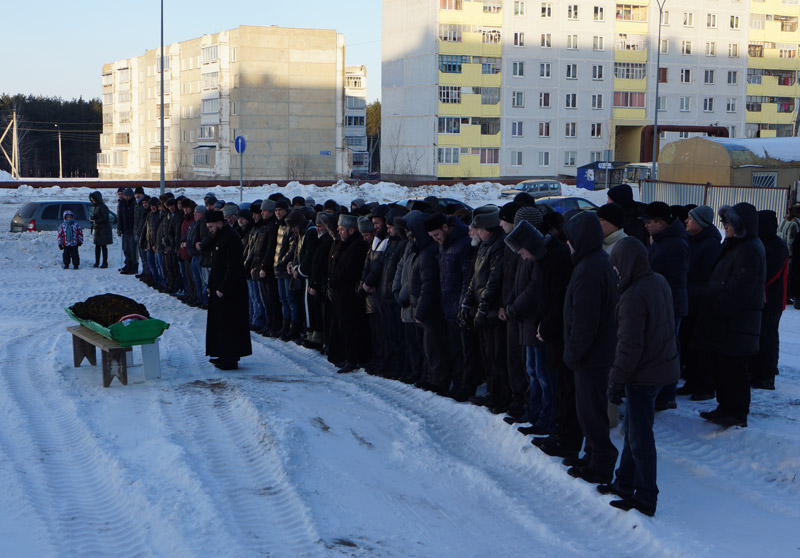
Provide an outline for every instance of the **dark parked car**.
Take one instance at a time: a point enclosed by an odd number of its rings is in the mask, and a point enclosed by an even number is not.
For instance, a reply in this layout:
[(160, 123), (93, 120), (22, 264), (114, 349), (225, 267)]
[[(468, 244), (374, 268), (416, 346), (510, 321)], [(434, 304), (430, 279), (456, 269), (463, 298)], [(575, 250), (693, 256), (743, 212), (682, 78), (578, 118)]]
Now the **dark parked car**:
[(570, 196), (556, 196), (554, 197), (547, 197), (535, 199), (537, 206), (546, 206), (559, 213), (564, 214), (571, 211), (595, 210), (599, 207), (590, 201), (580, 197)]
[[(470, 212), (474, 209), (467, 204), (459, 200), (451, 198), (438, 198), (439, 204), (443, 209), (447, 206), (452, 204), (460, 207)], [(415, 201), (424, 201), (423, 197), (418, 197), (392, 202), (398, 205), (405, 207), (410, 210)]]
[[(33, 201), (25, 204), (19, 209), (12, 219), (10, 228), (10, 232), (56, 231), (63, 220), (63, 211), (70, 210), (75, 214), (75, 219), (87, 233), (92, 229), (90, 220), (93, 210), (92, 204), (88, 201)], [(116, 227), (117, 218), (115, 213), (110, 211), (110, 217), (112, 229)]]

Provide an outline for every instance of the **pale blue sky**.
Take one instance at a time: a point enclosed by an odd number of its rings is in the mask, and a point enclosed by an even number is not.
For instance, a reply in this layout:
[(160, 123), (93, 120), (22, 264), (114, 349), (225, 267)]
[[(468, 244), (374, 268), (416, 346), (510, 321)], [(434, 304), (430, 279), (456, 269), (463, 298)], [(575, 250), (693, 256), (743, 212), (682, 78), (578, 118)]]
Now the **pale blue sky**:
[[(103, 64), (144, 54), (145, 50), (158, 47), (160, 42), (160, 0), (133, 1), (59, 0), (16, 0), (5, 3), (3, 25), (0, 34), (0, 93), (58, 96), (68, 99), (82, 96), (86, 99), (101, 96), (101, 70)], [(346, 38), (346, 60), (348, 65), (367, 65), (367, 102), (380, 98), (381, 0), (303, 0), (297, 1), (257, 0), (227, 0), (222, 2), (203, 0), (164, 0), (165, 44), (181, 41), (243, 25), (274, 25), (290, 27), (336, 29)]]

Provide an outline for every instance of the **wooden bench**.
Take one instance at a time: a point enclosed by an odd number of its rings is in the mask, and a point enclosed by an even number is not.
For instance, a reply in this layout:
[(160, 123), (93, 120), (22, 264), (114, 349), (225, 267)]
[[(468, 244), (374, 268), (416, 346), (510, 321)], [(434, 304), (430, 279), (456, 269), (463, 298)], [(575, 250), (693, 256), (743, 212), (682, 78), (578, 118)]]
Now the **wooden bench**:
[[(132, 347), (123, 347), (116, 341), (107, 338), (92, 330), (81, 325), (76, 325), (65, 328), (72, 334), (74, 367), (79, 367), (85, 357), (91, 365), (96, 366), (96, 348), (101, 349), (101, 356), (103, 387), (109, 387), (114, 377), (118, 378), (123, 385), (127, 385), (128, 381), (127, 372), (127, 353), (132, 352)], [(160, 377), (160, 362), (158, 344), (158, 338), (153, 344), (141, 345), (142, 349), (143, 370), (145, 380)]]

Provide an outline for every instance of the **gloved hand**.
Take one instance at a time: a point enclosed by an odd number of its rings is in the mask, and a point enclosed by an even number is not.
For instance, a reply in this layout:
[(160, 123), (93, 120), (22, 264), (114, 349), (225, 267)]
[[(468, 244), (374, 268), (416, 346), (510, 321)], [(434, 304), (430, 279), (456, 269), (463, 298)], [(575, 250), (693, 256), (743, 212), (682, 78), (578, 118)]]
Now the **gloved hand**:
[(478, 311), (474, 318), (474, 329), (481, 329), (487, 326), (487, 322), (488, 324), (486, 313)]
[(459, 326), (463, 329), (471, 329), (473, 320), (472, 309), (463, 305), (459, 310), (457, 318), (457, 322)]
[(60, 245), (58, 246), (60, 251), (61, 249), (62, 251), (64, 250), (64, 246)]
[(624, 384), (614, 383), (610, 383), (608, 387), (607, 394), (608, 401), (616, 405), (620, 405), (625, 397), (625, 391)]

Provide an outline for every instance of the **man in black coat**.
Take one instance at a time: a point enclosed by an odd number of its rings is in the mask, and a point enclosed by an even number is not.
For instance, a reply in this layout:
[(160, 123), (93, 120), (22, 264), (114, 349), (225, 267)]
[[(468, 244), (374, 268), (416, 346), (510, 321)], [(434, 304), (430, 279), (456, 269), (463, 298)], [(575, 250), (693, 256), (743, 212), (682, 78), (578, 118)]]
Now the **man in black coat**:
[(689, 245), (689, 270), (687, 276), (688, 307), (689, 313), (681, 322), (679, 335), (684, 376), (686, 380), (685, 384), (676, 391), (680, 395), (690, 395), (692, 400), (700, 401), (714, 398), (714, 385), (707, 351), (695, 347), (692, 341), (702, 302), (701, 296), (722, 248), (720, 231), (714, 226), (714, 211), (710, 206), (701, 205), (690, 210), (686, 223)]
[(143, 188), (139, 185), (134, 191), (135, 202), (134, 217), (134, 240), (136, 244), (136, 250), (138, 258), (142, 264), (142, 273), (136, 277), (142, 279), (152, 275), (149, 269), (147, 259), (147, 252), (142, 240), (149, 210), (149, 197), (145, 196)]
[(282, 313), (274, 267), (274, 263), (277, 240), (278, 226), (278, 220), (275, 214), (276, 202), (270, 199), (265, 199), (261, 205), (261, 214), (263, 223), (263, 234), (254, 249), (258, 251), (259, 268), (256, 270), (266, 311), (266, 326), (257, 333), (269, 337), (275, 337), (283, 325)]
[(570, 468), (568, 474), (595, 483), (607, 483), (611, 481), (618, 452), (610, 439), (607, 397), (609, 370), (614, 360), (616, 341), (615, 311), (617, 302), (616, 275), (602, 246), (603, 234), (599, 220), (595, 213), (579, 213), (567, 221), (565, 228), (575, 266), (566, 293), (564, 307), (564, 362), (574, 372), (577, 416), (586, 442), (584, 463)]
[[(678, 337), (678, 328), (683, 317), (688, 314), (687, 278), (689, 265), (689, 249), (685, 227), (681, 220), (671, 214), (670, 206), (663, 202), (654, 202), (647, 205), (642, 217), (649, 235), (652, 240), (648, 248), (648, 260), (652, 271), (661, 275), (667, 280), (672, 290), (676, 341)], [(666, 385), (659, 393), (655, 406), (657, 411), (678, 407), (675, 400), (675, 385)]]
[(382, 261), (383, 268), (381, 274), (381, 280), (378, 289), (378, 296), (379, 304), (386, 326), (388, 340), (391, 348), (392, 360), (391, 370), (387, 370), (387, 376), (398, 380), (406, 371), (408, 361), (406, 357), (405, 330), (401, 317), (401, 310), (394, 296), (393, 285), (399, 263), (405, 251), (407, 241), (397, 221), (407, 212), (404, 208), (396, 208), (389, 211), (386, 219), (388, 240)]
[(127, 188), (122, 192), (122, 197), (119, 203), (118, 224), (118, 233), (122, 238), (122, 246), (124, 257), (124, 265), (120, 273), (125, 274), (136, 274), (138, 270), (135, 230), (136, 203), (134, 200), (134, 194), (132, 188)]
[(206, 214), (206, 225), (213, 240), (212, 263), (208, 284), (209, 296), (209, 306), (207, 318), (206, 347), (206, 355), (211, 357), (210, 362), (216, 367), (222, 370), (237, 370), (239, 358), (252, 354), (249, 326), (248, 295), (243, 259), (241, 239), (225, 222), (222, 211), (211, 211)]
[(344, 348), (345, 361), (337, 371), (339, 373), (353, 372), (367, 363), (370, 357), (368, 339), (369, 334), (364, 305), (356, 291), (369, 247), (357, 230), (357, 218), (353, 215), (340, 215), (337, 231), (341, 242), (328, 279), (328, 287), (333, 309), (333, 328), (338, 331)]
[(764, 246), (758, 236), (758, 215), (754, 206), (748, 203), (739, 203), (732, 207), (724, 205), (718, 212), (725, 229), (725, 243), (702, 296), (704, 302), (697, 325), (696, 340), (700, 349), (712, 352), (713, 371), (716, 387), (717, 409), (699, 413), (705, 419), (725, 427), (734, 426), (747, 426), (750, 402), (749, 357), (758, 353), (765, 293), (766, 267)]
[(623, 228), (626, 235), (636, 238), (642, 242), (645, 246), (649, 245), (649, 236), (641, 219), (642, 211), (641, 204), (634, 201), (631, 187), (626, 184), (621, 184), (608, 189), (607, 198), (608, 203), (616, 203), (624, 209), (625, 216)]
[(765, 305), (762, 313), (761, 330), (758, 353), (752, 358), (750, 366), (751, 378), (751, 387), (758, 389), (774, 390), (774, 379), (778, 372), (779, 346), (779, 323), (786, 305), (787, 291), (789, 251), (787, 245), (777, 234), (778, 227), (777, 216), (773, 210), (758, 211), (759, 227), (759, 236), (765, 248), (766, 262)]

